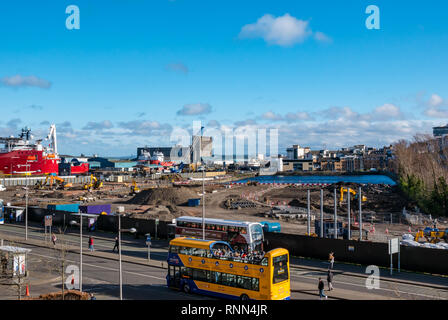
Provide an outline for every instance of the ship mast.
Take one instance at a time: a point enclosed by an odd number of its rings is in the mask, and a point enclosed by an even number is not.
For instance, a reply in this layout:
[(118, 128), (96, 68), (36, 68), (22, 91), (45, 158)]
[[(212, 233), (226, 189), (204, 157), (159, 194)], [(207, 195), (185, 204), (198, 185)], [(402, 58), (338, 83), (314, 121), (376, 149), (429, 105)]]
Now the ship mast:
[(57, 147), (57, 143), (56, 128), (55, 124), (51, 124), (49, 133), (46, 139), (51, 141), (51, 146), (54, 154), (57, 155), (58, 155)]

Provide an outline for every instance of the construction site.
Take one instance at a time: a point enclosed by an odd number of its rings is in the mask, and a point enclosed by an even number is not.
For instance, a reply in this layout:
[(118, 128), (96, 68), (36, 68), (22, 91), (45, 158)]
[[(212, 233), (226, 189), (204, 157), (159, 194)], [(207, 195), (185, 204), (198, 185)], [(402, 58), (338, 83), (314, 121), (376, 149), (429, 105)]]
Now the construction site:
[[(93, 175), (83, 183), (67, 183), (63, 178), (50, 176), (29, 186), (28, 191), (23, 185), (9, 186), (1, 194), (5, 206), (23, 208), (27, 205), (46, 209), (50, 206), (59, 206), (57, 210), (64, 210), (63, 205), (75, 204), (84, 205), (110, 205), (110, 211), (103, 214), (113, 214), (121, 210), (127, 217), (139, 219), (157, 219), (169, 223), (181, 216), (202, 216), (203, 209), (207, 218), (216, 218), (256, 222), (263, 221), (279, 222), (281, 226), (281, 232), (293, 234), (308, 234), (308, 209), (311, 223), (310, 236), (316, 235), (315, 224), (320, 218), (322, 209), (324, 221), (333, 221), (336, 210), (338, 220), (346, 227), (348, 219), (348, 194), (350, 194), (350, 218), (353, 239), (359, 236), (359, 204), (361, 203), (363, 229), (368, 241), (385, 242), (392, 237), (407, 235), (416, 236), (418, 232), (435, 225), (440, 230), (445, 230), (448, 226), (447, 221), (442, 219), (435, 220), (422, 214), (402, 197), (395, 186), (384, 185), (344, 183), (311, 186), (306, 185), (259, 184), (255, 182), (240, 184), (234, 183), (241, 176), (223, 175), (221, 180), (204, 181), (204, 187), (201, 181), (193, 181), (176, 174), (168, 174), (156, 179), (124, 176), (101, 180)], [(432, 243), (445, 242), (443, 233), (436, 239), (430, 239), (420, 236), (420, 240)], [(361, 201), (358, 196), (361, 187)], [(202, 187), (205, 191), (202, 197)]]

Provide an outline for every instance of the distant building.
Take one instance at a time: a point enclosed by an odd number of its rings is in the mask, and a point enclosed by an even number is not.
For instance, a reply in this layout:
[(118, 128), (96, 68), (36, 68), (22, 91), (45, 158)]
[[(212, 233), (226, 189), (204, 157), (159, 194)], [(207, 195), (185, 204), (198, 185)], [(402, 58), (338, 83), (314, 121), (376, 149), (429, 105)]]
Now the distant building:
[(312, 159), (312, 156), (311, 151), (309, 147), (301, 147), (298, 145), (293, 145), (292, 147), (288, 148), (287, 149), (287, 159), (289, 160), (308, 159)]
[(314, 164), (312, 159), (298, 159), (294, 160), (286, 159), (284, 160), (283, 161), (283, 171), (313, 171), (314, 169)]
[(434, 127), (433, 128), (433, 136), (436, 137), (441, 137), (448, 134), (448, 124), (444, 126)]

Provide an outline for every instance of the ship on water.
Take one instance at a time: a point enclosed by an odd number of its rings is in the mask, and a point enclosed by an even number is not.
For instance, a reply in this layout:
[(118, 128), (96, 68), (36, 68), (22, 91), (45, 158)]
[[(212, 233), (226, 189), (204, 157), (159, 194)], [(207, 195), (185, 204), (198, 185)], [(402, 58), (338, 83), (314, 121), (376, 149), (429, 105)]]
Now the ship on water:
[[(0, 144), (3, 142), (4, 146), (0, 151), (0, 174), (7, 175), (36, 175), (59, 174), (59, 168), (61, 161), (57, 151), (56, 127), (53, 123), (50, 127), (49, 133), (45, 140), (50, 142), (47, 147), (42, 144), (43, 139), (33, 140), (34, 138), (31, 133), (31, 129), (24, 127), (18, 137), (0, 137)], [(71, 165), (71, 174), (86, 174), (89, 170), (89, 163), (80, 163), (77, 165)]]
[(164, 156), (163, 152), (155, 151), (151, 157), (150, 153), (147, 151), (143, 151), (141, 155), (136, 159), (140, 162), (149, 162), (149, 164), (155, 165), (159, 165), (165, 167), (170, 167), (174, 166), (174, 162), (170, 161), (166, 161), (164, 160)]

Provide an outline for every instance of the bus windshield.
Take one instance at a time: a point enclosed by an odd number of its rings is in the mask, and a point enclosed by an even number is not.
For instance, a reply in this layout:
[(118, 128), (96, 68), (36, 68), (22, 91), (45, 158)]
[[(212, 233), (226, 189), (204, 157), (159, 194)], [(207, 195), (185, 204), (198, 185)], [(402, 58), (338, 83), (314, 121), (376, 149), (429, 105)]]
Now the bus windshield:
[(273, 266), (274, 270), (273, 271), (273, 284), (275, 284), (283, 281), (288, 280), (289, 275), (288, 274), (288, 265), (287, 267), (288, 261), (288, 255), (284, 254), (286, 255), (276, 256), (278, 257), (273, 257)]

